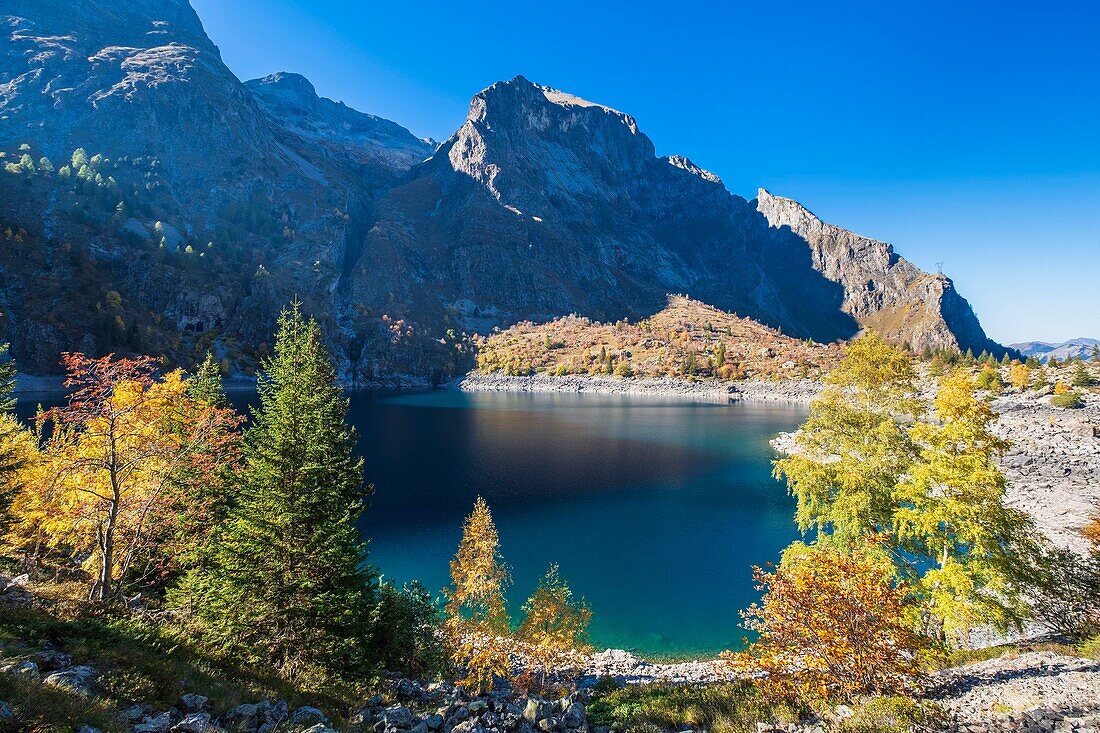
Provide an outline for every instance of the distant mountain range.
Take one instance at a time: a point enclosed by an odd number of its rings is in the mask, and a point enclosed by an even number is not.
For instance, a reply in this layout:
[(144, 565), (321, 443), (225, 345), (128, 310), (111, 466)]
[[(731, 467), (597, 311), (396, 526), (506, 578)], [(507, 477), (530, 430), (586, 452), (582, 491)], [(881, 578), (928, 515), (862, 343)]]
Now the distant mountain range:
[(923, 272), (882, 243), (823, 222), (794, 201), (761, 190), (752, 202), (729, 192), (718, 177), (680, 156), (656, 157), (653, 144), (629, 115), (516, 76), (474, 95), (466, 122), (439, 147), (392, 122), (319, 96), (305, 77), (284, 72), (243, 83), (228, 70), (187, 0), (80, 0), (17, 0), (0, 13), (6, 41), (0, 54), (0, 237), (0, 332), (24, 369), (54, 373), (59, 351), (146, 351), (187, 366), (211, 348), (234, 371), (250, 371), (265, 353), (278, 308), (296, 296), (323, 321), (344, 378), (355, 384), (429, 382), (468, 368), (470, 343), (462, 336), (525, 320), (547, 320), (571, 313), (606, 321), (649, 316), (664, 307), (667, 293), (682, 293), (801, 338), (842, 341), (869, 327), (917, 350), (955, 348), (1001, 353), (948, 277)]
[(1052, 358), (1062, 361), (1069, 359), (1090, 359), (1093, 355), (1095, 350), (1100, 349), (1100, 339), (1084, 338), (1077, 338), (1059, 343), (1053, 343), (1034, 341), (1011, 344), (1009, 348), (1017, 350), (1026, 357), (1035, 357), (1044, 363)]

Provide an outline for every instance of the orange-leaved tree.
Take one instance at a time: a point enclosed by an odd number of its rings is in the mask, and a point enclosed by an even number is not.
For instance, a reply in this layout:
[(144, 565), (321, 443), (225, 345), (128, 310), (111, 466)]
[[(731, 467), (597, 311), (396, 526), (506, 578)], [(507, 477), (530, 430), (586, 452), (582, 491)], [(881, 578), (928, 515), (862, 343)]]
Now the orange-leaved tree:
[(450, 565), (452, 586), (444, 590), (446, 623), (453, 664), (466, 670), (459, 684), (480, 691), (491, 687), (496, 677), (507, 678), (512, 675), (507, 637), (510, 630), (503, 590), (510, 581), (510, 573), (499, 552), (499, 537), (487, 503), (480, 495), (476, 500), (473, 512), (466, 518), (458, 550)]
[(532, 595), (524, 605), (525, 616), (518, 629), (517, 638), (526, 645), (523, 651), (528, 660), (528, 667), (519, 681), (529, 688), (547, 690), (549, 678), (553, 671), (576, 670), (579, 666), (585, 653), (591, 650), (587, 642), (588, 626), (592, 617), (591, 607), (582, 599), (574, 599), (568, 584), (561, 576), (557, 564), (552, 564)]
[(178, 508), (175, 495), (184, 477), (193, 482), (219, 470), (232, 457), (233, 429), (240, 419), (231, 411), (189, 398), (183, 374), (178, 369), (159, 378), (156, 360), (148, 357), (115, 360), (111, 355), (95, 359), (76, 352), (62, 355), (69, 375), (65, 385), (71, 390), (66, 404), (38, 415), (38, 422), (49, 434), (42, 457), (48, 466), (44, 483), (26, 489), (36, 494), (25, 502), (26, 509), (49, 513), (46, 530), (49, 545), (65, 547), (73, 557), (86, 557), (85, 565), (94, 575), (89, 597), (102, 602), (117, 597), (139, 561), (151, 558), (158, 542), (171, 534), (169, 527)]
[(860, 695), (906, 691), (917, 682), (919, 674), (918, 654), (926, 640), (913, 631), (917, 605), (906, 584), (897, 582), (894, 567), (875, 540), (849, 553), (828, 545), (794, 544), (784, 552), (781, 564), (772, 572), (754, 567), (756, 588), (765, 592), (762, 601), (743, 612), (744, 626), (760, 636), (745, 651), (723, 655), (739, 671), (756, 675), (765, 693), (774, 700), (850, 699)]

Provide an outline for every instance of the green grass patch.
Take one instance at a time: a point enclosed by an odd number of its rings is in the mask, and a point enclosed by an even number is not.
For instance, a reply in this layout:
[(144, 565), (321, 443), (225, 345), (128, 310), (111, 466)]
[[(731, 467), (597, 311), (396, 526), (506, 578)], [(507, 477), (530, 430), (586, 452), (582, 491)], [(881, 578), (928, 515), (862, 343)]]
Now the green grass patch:
[(909, 733), (922, 730), (944, 730), (948, 727), (949, 719), (944, 710), (933, 703), (904, 697), (890, 696), (869, 699), (853, 708), (853, 715), (842, 722), (836, 729), (837, 733)]
[[(99, 672), (97, 683), (104, 693), (102, 701), (64, 700), (69, 695), (34, 684), (41, 691), (32, 695), (21, 689), (0, 692), (0, 697), (30, 708), (27, 720), (41, 720), (41, 726), (32, 726), (29, 730), (49, 730), (56, 716), (64, 713), (69, 729), (83, 721), (107, 731), (113, 729), (104, 716), (113, 707), (141, 701), (160, 711), (179, 704), (181, 695), (194, 692), (210, 698), (213, 710), (222, 712), (237, 705), (268, 699), (282, 699), (292, 706), (308, 704), (323, 709), (337, 722), (370, 692), (337, 687), (308, 692), (276, 677), (210, 654), (175, 632), (122, 613), (106, 613), (68, 618), (48, 614), (40, 610), (4, 608), (0, 610), (0, 654), (6, 659), (28, 659), (46, 646), (70, 654), (74, 664), (89, 664)], [(8, 675), (0, 675), (5, 685), (23, 686), (24, 682)]]
[(597, 695), (587, 710), (590, 726), (610, 726), (624, 732), (678, 729), (684, 725), (703, 728), (713, 733), (755, 733), (757, 722), (784, 724), (797, 721), (803, 712), (785, 705), (773, 706), (765, 701), (752, 683), (745, 682), (703, 686), (656, 684), (626, 687), (607, 692), (607, 685), (597, 689)]

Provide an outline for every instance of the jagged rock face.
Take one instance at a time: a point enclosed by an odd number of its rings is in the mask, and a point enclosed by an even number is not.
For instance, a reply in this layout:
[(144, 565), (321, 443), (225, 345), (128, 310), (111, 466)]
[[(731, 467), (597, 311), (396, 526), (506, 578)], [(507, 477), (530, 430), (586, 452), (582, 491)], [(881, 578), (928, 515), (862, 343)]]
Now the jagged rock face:
[[(50, 283), (73, 277), (96, 281), (75, 282), (97, 311), (108, 293), (120, 293), (124, 305), (116, 314), (126, 327), (153, 334), (146, 348), (168, 348), (172, 358), (187, 363), (201, 334), (227, 338), (256, 347), (268, 341), (278, 308), (296, 295), (323, 320), (341, 359), (347, 342), (369, 343), (368, 330), (388, 349), (389, 341), (381, 324), (345, 324), (348, 305), (340, 296), (340, 281), (360, 250), (376, 201), (409, 167), (431, 154), (431, 145), (393, 123), (318, 97), (309, 83), (296, 75), (278, 74), (245, 86), (227, 69), (187, 0), (73, 0), (18, 0), (0, 9), (0, 148), (17, 157), (20, 145), (29, 144), (35, 159), (44, 154), (61, 166), (77, 147), (105, 156), (120, 191), (102, 189), (95, 195), (74, 195), (56, 174), (24, 179), (0, 173), (0, 223), (25, 230), (38, 249), (27, 265), (51, 272)], [(0, 298), (8, 324), (0, 324), (23, 368), (37, 373), (57, 370), (57, 352), (68, 348), (104, 352), (117, 347), (107, 339), (88, 336), (98, 327), (82, 302), (59, 322), (48, 301), (17, 289)], [(233, 256), (218, 261), (221, 272), (155, 253), (154, 224), (161, 221), (169, 249), (234, 248)], [(76, 262), (56, 262), (47, 255), (50, 241), (74, 241)], [(124, 200), (129, 220), (109, 216), (119, 200)], [(6, 270), (11, 282), (23, 275), (17, 262)], [(75, 300), (72, 291), (59, 288), (53, 299)], [(187, 335), (183, 343), (170, 344), (173, 330)]]
[(822, 221), (800, 204), (759, 189), (756, 205), (772, 227), (788, 232), (809, 247), (814, 268), (829, 280), (844, 286), (843, 310), (853, 316), (862, 326), (874, 329), (897, 341), (907, 343), (915, 350), (972, 349), (977, 353), (985, 350), (1000, 351), (1000, 347), (987, 338), (969, 304), (955, 289), (951, 280), (944, 275), (926, 273), (895, 253), (890, 244), (867, 238)]
[(352, 109), (343, 104), (317, 95), (313, 85), (299, 74), (280, 72), (244, 83), (271, 118), (284, 130), (298, 136), (305, 142), (328, 152), (335, 157), (367, 164), (384, 166), (401, 173), (432, 155), (434, 147), (430, 142), (419, 139), (402, 126), (380, 117)]
[[(383, 200), (352, 287), (356, 302), (377, 302), (382, 296), (408, 310), (447, 312), (465, 327), (480, 331), (520, 319), (542, 319), (573, 312), (601, 319), (646, 316), (661, 309), (669, 292), (684, 292), (718, 307), (783, 327), (790, 334), (831, 340), (855, 333), (855, 322), (840, 311), (841, 292), (811, 268), (808, 256), (791, 260), (814, 304), (808, 309), (767, 275), (762, 257), (770, 237), (766, 220), (743, 199), (729, 193), (718, 178), (681, 157), (656, 158), (653, 145), (629, 115), (518, 78), (491, 86), (473, 98), (467, 120), (455, 135)], [(390, 263), (401, 262), (401, 275), (383, 283), (374, 276)]]

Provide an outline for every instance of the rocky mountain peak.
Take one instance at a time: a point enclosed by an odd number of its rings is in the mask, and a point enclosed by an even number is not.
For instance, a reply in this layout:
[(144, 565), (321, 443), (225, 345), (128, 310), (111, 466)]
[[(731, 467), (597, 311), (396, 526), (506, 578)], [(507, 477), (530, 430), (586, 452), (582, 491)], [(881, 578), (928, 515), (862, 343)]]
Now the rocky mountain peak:
[(252, 93), (261, 107), (278, 126), (312, 148), (318, 149), (362, 163), (375, 164), (394, 170), (403, 171), (430, 156), (434, 149), (431, 143), (418, 138), (405, 128), (389, 120), (353, 109), (342, 103), (318, 95), (312, 83), (300, 74), (282, 71), (245, 83), (245, 87)]
[(621, 191), (654, 157), (654, 145), (638, 128), (633, 117), (518, 76), (492, 85), (473, 97), (465, 124), (441, 148), (452, 169), (475, 179), (503, 204), (539, 215), (556, 208), (562, 213), (595, 200), (605, 201), (607, 191)]

